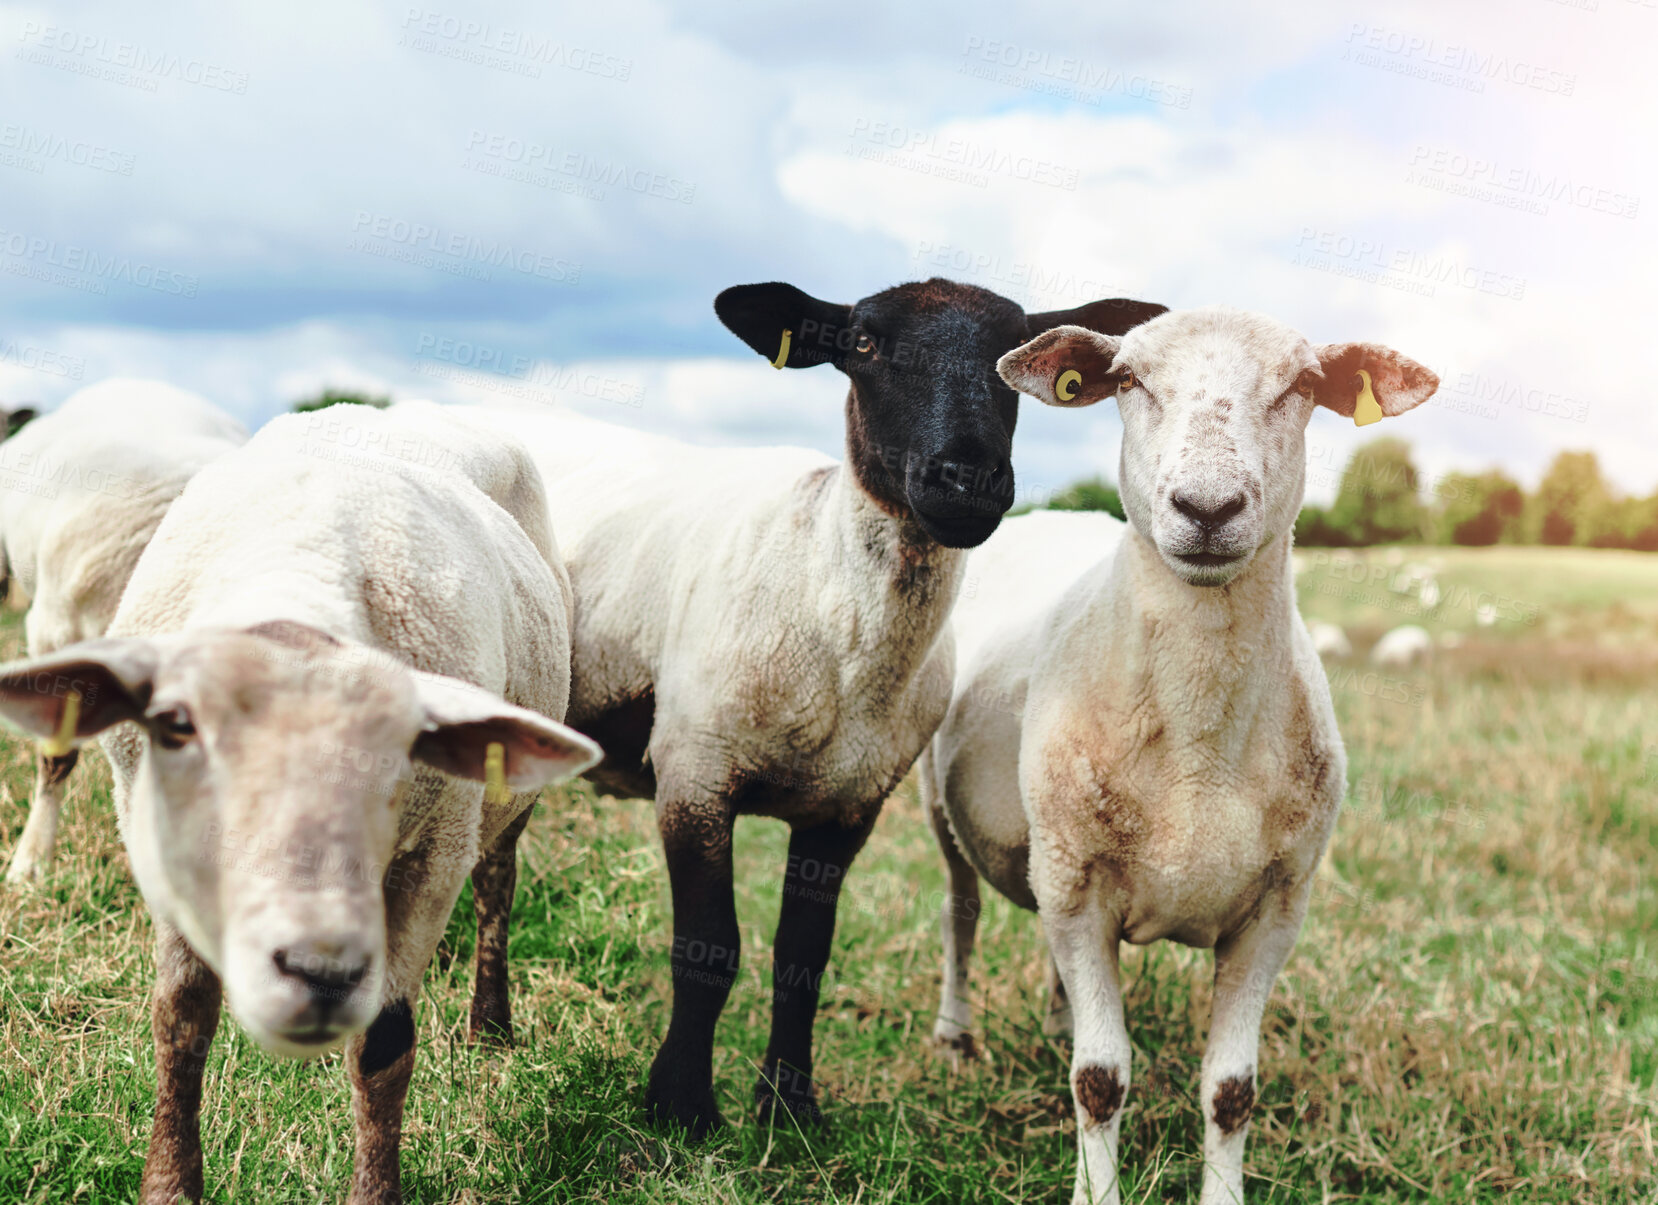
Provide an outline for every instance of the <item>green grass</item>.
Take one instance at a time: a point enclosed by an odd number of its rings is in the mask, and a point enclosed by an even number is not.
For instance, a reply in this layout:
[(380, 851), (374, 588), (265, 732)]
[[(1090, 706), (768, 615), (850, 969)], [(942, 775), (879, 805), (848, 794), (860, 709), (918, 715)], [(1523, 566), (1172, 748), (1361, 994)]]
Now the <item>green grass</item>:
[[(1537, 624), (1477, 631), (1469, 645), (1415, 672), (1401, 702), (1357, 686), (1335, 690), (1354, 786), (1302, 938), (1268, 1006), (1248, 1165), (1253, 1202), (1378, 1201), (1652, 1202), (1658, 1153), (1658, 718), (1649, 659), (1589, 657), (1585, 642), (1635, 615), (1616, 640), (1651, 657), (1658, 560), (1534, 550), (1438, 551), (1443, 579), (1526, 584), (1542, 609)], [(668, 1015), (669, 906), (650, 805), (573, 790), (550, 794), (526, 834), (512, 947), (518, 1047), (502, 1054), (464, 1045), (473, 943), (469, 901), (463, 900), (418, 1008), (419, 1048), (402, 1156), (407, 1197), (418, 1202), (990, 1202), (1068, 1199), (1073, 1149), (1065, 1044), (1040, 1035), (1043, 954), (1037, 918), (988, 900), (974, 978), (988, 1060), (955, 1070), (929, 1053), (939, 960), (934, 908), (944, 875), (909, 785), (895, 795), (848, 884), (817, 1040), (831, 1135), (761, 1132), (749, 1118), (750, 1092), (767, 1031), (769, 949), (787, 837), (781, 825), (752, 820), (738, 830), (743, 973), (718, 1033), (716, 1087), (733, 1132), (702, 1148), (663, 1138), (639, 1122), (639, 1087)], [(0, 892), (0, 1202), (131, 1200), (140, 1176), (155, 1085), (148, 1030), (149, 924), (113, 827), (106, 770), (96, 756), (76, 776), (54, 875), (41, 893)], [(352, 1154), (348, 1091), (338, 1058), (302, 1065), (268, 1058), (227, 1021), (214, 1046), (203, 1114), (209, 1195), (214, 1201), (303, 1202), (344, 1198)], [(1125, 1199), (1145, 1203), (1192, 1199), (1200, 1179), (1201, 1113), (1194, 1094), (1209, 1002), (1207, 953), (1163, 944), (1126, 953), (1127, 1005), (1136, 1054), (1123, 1134)], [(0, 741), (0, 850), (20, 832), (31, 774), (28, 747)], [(1352, 622), (1347, 600), (1311, 593), (1308, 614)], [(6, 616), (0, 652), (17, 653), (17, 617)]]

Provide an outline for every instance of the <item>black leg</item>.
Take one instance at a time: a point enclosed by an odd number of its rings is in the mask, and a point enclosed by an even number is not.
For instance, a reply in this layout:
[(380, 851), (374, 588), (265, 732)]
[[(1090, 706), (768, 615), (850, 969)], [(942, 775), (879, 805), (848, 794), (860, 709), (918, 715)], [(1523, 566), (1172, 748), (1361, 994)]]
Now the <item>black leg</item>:
[(469, 1024), (469, 1041), (475, 1044), (512, 1044), (513, 1035), (508, 984), (509, 979), (507, 952), (510, 919), (517, 878), (516, 845), (533, 812), (534, 806), (526, 808), (511, 822), (477, 864), (471, 874), (478, 931), (475, 989)]
[(670, 879), (674, 914), (673, 974), (674, 994), (670, 1027), (651, 1068), (646, 1095), (646, 1112), (656, 1122), (677, 1124), (699, 1138), (723, 1123), (712, 1093), (712, 1052), (715, 1029), (740, 965), (740, 939), (734, 904), (732, 876), (732, 811), (724, 800), (664, 804), (659, 801), (659, 821)]
[(822, 1119), (812, 1078), (812, 1035), (824, 971), (831, 951), (839, 893), (848, 869), (869, 835), (870, 825), (850, 828), (832, 824), (792, 831), (780, 917), (774, 947), (774, 985), (772, 1025), (767, 1053), (755, 1094), (761, 1123), (771, 1121), (779, 1105), (801, 1120), (820, 1124)]

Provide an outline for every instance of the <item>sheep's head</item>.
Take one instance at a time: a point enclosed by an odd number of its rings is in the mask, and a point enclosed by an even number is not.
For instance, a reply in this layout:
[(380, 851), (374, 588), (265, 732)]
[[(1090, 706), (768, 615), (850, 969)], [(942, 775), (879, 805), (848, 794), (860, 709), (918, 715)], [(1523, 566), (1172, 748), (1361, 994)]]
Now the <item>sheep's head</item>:
[(561, 725), (457, 680), (417, 672), (384, 656), (293, 623), (157, 637), (110, 638), (74, 645), (46, 658), (0, 667), (0, 716), (31, 734), (74, 744), (128, 720), (109, 739), (129, 743), (122, 763), (135, 767), (121, 825), (135, 876), (151, 909), (179, 930), (224, 983), (228, 1004), (252, 1037), (274, 1053), (311, 1056), (366, 1028), (379, 1010), (386, 964), (386, 915), (423, 884), (389, 877), (404, 810), (430, 805), (442, 779), (416, 780), (411, 763), (422, 762), (461, 778), (484, 781), (490, 745), (502, 745), (502, 776), (510, 790), (530, 790), (577, 773), (598, 759), (596, 745)]
[(1170, 312), (1118, 338), (1074, 327), (1052, 328), (1001, 359), (998, 370), (1010, 385), (1055, 406), (1081, 406), (1116, 396), (1124, 427), (1119, 485), (1126, 515), (1137, 531), (1152, 541), (1171, 570), (1193, 586), (1222, 586), (1246, 569), (1257, 551), (1275, 539), (1289, 539), (1302, 499), (1305, 480), (1305, 429), (1316, 404), (1352, 418), (1361, 398), (1368, 409), (1373, 398), (1381, 416), (1399, 415), (1431, 397), (1439, 383), (1434, 373), (1391, 349), (1375, 344), (1312, 345), (1298, 332), (1269, 318), (1223, 307)]
[(1011, 445), (1017, 414), (1017, 395), (996, 375), (997, 358), (1036, 333), (1066, 323), (1117, 335), (1163, 310), (1161, 306), (1126, 300), (1099, 301), (1072, 310), (1027, 314), (1017, 304), (988, 290), (940, 279), (891, 287), (850, 305), (824, 302), (782, 282), (737, 286), (720, 293), (714, 308), (727, 327), (777, 367), (802, 368), (829, 363), (851, 380), (847, 406), (849, 464), (862, 490), (891, 515), (913, 517), (933, 540), (951, 547), (973, 547), (989, 537), (1014, 499)]

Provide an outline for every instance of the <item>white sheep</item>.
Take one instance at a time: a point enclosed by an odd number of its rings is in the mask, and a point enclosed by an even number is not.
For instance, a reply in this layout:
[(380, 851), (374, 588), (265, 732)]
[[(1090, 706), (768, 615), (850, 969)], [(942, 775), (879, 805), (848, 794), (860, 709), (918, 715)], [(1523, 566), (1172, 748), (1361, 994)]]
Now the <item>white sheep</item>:
[[(524, 450), (502, 439), (483, 464), (481, 437), (422, 409), (285, 416), (198, 473), (169, 511), (135, 570), (107, 637), (0, 670), (0, 715), (35, 735), (79, 743), (100, 733), (116, 771), (116, 811), (135, 877), (155, 920), (157, 980), (152, 1010), (159, 1097), (139, 1199), (150, 1205), (200, 1199), (204, 1184), (198, 1115), (203, 1067), (223, 998), (250, 1035), (270, 1051), (307, 1058), (346, 1042), (357, 1136), (352, 1205), (400, 1201), (398, 1138), (414, 1053), (413, 1000), (467, 875), (525, 816), (539, 788), (594, 764), (598, 747), (561, 724), (569, 674), (568, 603), (544, 552), (473, 480), (504, 484), (501, 496), (528, 504), (523, 520), (540, 521), (545, 510)], [(342, 454), (329, 426), (380, 433), (380, 449)], [(466, 449), (466, 465), (444, 463), (453, 447)], [(410, 447), (429, 448), (431, 457), (400, 457)]]
[(648, 1114), (700, 1134), (721, 1122), (712, 1087), (713, 1036), (740, 958), (730, 856), (733, 825), (739, 815), (771, 816), (792, 826), (774, 954), (773, 1023), (754, 1096), (764, 1120), (784, 1109), (806, 1121), (819, 1117), (810, 1044), (842, 880), (888, 797), (931, 735), (949, 702), (952, 656), (946, 625), (967, 549), (988, 537), (1015, 496), (1009, 453), (1018, 398), (994, 373), (998, 356), (1060, 321), (1124, 331), (1163, 307), (1133, 302), (1098, 302), (1066, 313), (1031, 314), (985, 289), (939, 280), (896, 286), (849, 306), (824, 302), (782, 283), (726, 289), (714, 305), (727, 327), (779, 368), (832, 364), (849, 378), (845, 463), (799, 449), (710, 450), (575, 417), (479, 411), (473, 417), (522, 435), (540, 465), (577, 600), (569, 722), (604, 745), (607, 759), (589, 776), (611, 791), (655, 798), (674, 900), (674, 1011), (645, 1089)]
[(1396, 627), (1387, 632), (1371, 650), (1370, 659), (1375, 666), (1393, 668), (1409, 668), (1431, 659), (1435, 644), (1430, 634), (1421, 626), (1408, 624)]
[(1344, 631), (1339, 625), (1321, 621), (1308, 621), (1307, 628), (1315, 651), (1322, 658), (1346, 658), (1352, 655), (1352, 646)]
[[(155, 380), (111, 379), (81, 389), (0, 446), (0, 582), (8, 578), (31, 600), (24, 624), (28, 654), (35, 657), (104, 633), (133, 568), (173, 499), (204, 464), (247, 441), (247, 432), (237, 421), (197, 395)], [(72, 748), (60, 756), (39, 755), (28, 821), (13, 851), (7, 882), (22, 883), (41, 879), (52, 858), (66, 781), (79, 756)]]
[(1168, 939), (1217, 951), (1214, 1008), (1199, 1097), (1205, 1120), (1203, 1205), (1240, 1202), (1244, 1137), (1254, 1100), (1258, 1030), (1269, 991), (1300, 929), (1313, 880), (1345, 791), (1345, 760), (1323, 669), (1297, 610), (1289, 547), (1304, 483), (1305, 429), (1316, 404), (1352, 416), (1364, 381), (1383, 415), (1396, 415), (1426, 400), (1438, 383), (1432, 373), (1387, 348), (1369, 344), (1315, 345), (1273, 320), (1221, 307), (1166, 314), (1117, 339), (1065, 326), (1042, 334), (1000, 361), (1007, 382), (1051, 404), (1084, 405), (1117, 395), (1124, 426), (1120, 478), (1127, 525), (1097, 515), (1067, 532), (1050, 516), (1010, 520), (973, 556), (971, 573), (1027, 591), (1043, 604), (1007, 619), (962, 611), (957, 620), (962, 652), (953, 704), (921, 763), (923, 791), (950, 870), (951, 892), (942, 917), (946, 957), (936, 1040), (963, 1046), (973, 1023), (964, 984), (982, 875), (1013, 902), (1039, 910), (1075, 1031), (1071, 1078), (1081, 1146), (1073, 1200), (1117, 1203), (1117, 1138), (1131, 1064), (1118, 969), (1118, 943)]

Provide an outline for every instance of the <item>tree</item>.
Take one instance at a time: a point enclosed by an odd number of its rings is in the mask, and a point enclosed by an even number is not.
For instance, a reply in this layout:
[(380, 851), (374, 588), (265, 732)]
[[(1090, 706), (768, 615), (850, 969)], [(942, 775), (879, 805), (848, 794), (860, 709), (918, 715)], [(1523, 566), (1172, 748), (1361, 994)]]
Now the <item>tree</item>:
[(1075, 482), (1053, 496), (1046, 505), (1046, 509), (1069, 511), (1104, 511), (1119, 519), (1125, 518), (1117, 488), (1098, 476)]
[(1435, 492), (1444, 501), (1438, 516), (1438, 542), (1477, 546), (1485, 546), (1518, 540), (1525, 499), (1520, 486), (1498, 469), (1481, 474), (1449, 473), (1441, 480)]
[(1610, 517), (1607, 512), (1612, 499), (1593, 452), (1562, 452), (1556, 457), (1531, 500), (1527, 525), (1528, 535), (1536, 542), (1552, 545), (1588, 544), (1592, 536), (1604, 533)]
[(322, 392), (312, 397), (296, 401), (291, 408), (293, 413), (308, 413), (339, 404), (360, 404), (378, 408), (387, 408), (391, 403), (391, 399), (386, 396), (373, 395), (355, 391), (325, 388)]
[(1324, 508), (1312, 505), (1303, 507), (1298, 515), (1294, 530), (1294, 544), (1301, 547), (1343, 547), (1347, 542), (1343, 533), (1337, 530), (1329, 521), (1329, 512)]
[(1360, 546), (1396, 541), (1423, 539), (1426, 512), (1418, 496), (1418, 476), (1406, 441), (1384, 436), (1357, 448), (1343, 471), (1335, 500), (1330, 509), (1328, 522), (1345, 544)]

